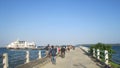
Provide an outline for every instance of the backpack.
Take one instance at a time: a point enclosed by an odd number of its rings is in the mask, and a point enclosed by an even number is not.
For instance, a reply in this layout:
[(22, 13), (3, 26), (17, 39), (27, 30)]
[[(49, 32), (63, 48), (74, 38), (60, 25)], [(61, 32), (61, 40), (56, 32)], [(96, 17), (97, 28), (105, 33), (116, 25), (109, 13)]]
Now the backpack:
[(55, 49), (51, 49), (51, 53), (50, 51), (51, 55), (52, 56), (56, 56), (56, 50)]

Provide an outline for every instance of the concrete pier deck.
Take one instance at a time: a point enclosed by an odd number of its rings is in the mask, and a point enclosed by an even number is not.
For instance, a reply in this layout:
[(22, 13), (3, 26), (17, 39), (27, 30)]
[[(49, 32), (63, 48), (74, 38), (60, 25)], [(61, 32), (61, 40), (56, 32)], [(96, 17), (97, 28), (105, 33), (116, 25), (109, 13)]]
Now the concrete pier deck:
[(101, 67), (103, 66), (98, 63), (93, 61), (84, 51), (79, 48), (74, 49), (76, 50), (72, 50), (69, 52), (67, 52), (65, 58), (57, 57), (56, 61), (56, 65), (55, 65), (50, 62), (44, 65), (39, 65), (39, 64), (33, 68), (103, 68), (105, 67)]

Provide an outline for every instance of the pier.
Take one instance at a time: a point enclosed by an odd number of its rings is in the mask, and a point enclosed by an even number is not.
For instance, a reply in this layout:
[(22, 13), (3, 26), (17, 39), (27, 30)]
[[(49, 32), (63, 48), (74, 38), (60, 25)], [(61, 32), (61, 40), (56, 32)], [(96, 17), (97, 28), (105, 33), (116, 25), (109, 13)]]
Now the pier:
[(69, 52), (67, 52), (65, 58), (57, 57), (56, 65), (55, 65), (50, 62), (42, 66), (40, 65), (35, 66), (34, 68), (103, 68), (103, 66), (98, 63), (94, 62), (84, 51), (79, 48), (76, 48), (76, 50), (72, 50)]
[(16, 68), (104, 68), (104, 65), (102, 65), (98, 62), (94, 60), (89, 56), (88, 55), (86, 51), (86, 49), (82, 48), (84, 49), (78, 48), (74, 49), (76, 50), (71, 50), (70, 52), (66, 52), (65, 58), (60, 58), (62, 57), (57, 56), (56, 61), (56, 65), (55, 65), (50, 62), (50, 58), (46, 58), (48, 59), (46, 61), (44, 57), (44, 61), (41, 63), (40, 61), (42, 60), (37, 60), (36, 62), (32, 62), (18, 67)]

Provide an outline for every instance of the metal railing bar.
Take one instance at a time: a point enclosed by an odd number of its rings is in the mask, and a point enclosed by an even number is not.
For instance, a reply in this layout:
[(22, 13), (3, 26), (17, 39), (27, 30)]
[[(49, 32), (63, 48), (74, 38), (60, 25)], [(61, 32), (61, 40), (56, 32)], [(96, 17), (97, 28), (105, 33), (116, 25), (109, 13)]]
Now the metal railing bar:
[(2, 56), (4, 55), (0, 55), (0, 58), (4, 57)]
[(1, 63), (0, 66), (3, 66), (5, 64)]
[(26, 62), (26, 58), (22, 59), (16, 60), (13, 61), (10, 61), (11, 63), (19, 61), (24, 61), (25, 60)]
[(100, 52), (104, 53), (105, 50), (100, 50)]
[(25, 54), (15, 54), (13, 55), (8, 57), (20, 56), (18, 55), (27, 55)]
[(25, 58), (25, 56), (16, 56), (18, 57), (14, 57), (9, 60), (16, 60), (17, 59), (18, 61), (18, 58), (22, 58), (20, 57)]

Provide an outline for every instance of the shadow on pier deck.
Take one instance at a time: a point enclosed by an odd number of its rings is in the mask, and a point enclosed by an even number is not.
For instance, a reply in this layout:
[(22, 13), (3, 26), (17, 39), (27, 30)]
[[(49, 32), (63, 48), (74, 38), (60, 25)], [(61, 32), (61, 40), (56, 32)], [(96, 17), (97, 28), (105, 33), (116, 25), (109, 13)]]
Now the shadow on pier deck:
[(17, 66), (16, 68), (32, 68), (37, 67), (35, 66), (42, 64), (40, 65), (44, 65), (44, 64), (49, 62), (51, 60), (47, 57), (45, 57), (40, 59), (39, 59), (28, 63)]

